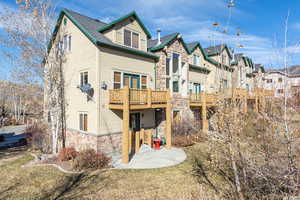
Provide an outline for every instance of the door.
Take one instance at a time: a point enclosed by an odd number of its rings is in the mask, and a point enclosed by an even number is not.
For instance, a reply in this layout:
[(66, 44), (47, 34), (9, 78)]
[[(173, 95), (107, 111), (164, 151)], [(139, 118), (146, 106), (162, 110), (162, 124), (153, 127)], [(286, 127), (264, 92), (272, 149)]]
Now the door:
[(129, 86), (129, 88), (133, 88), (137, 89), (140, 88), (140, 77), (139, 75), (131, 74), (124, 74), (124, 81), (123, 79), (124, 86)]
[(134, 131), (140, 131), (140, 123), (141, 125), (140, 118), (140, 113), (131, 113), (130, 116), (130, 129)]

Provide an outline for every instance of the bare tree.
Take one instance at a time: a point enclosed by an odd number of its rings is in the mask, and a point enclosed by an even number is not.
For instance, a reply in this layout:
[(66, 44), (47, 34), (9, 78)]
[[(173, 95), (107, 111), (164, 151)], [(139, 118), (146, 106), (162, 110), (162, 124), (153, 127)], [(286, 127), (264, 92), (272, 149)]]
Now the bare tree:
[(17, 0), (18, 9), (12, 9), (6, 8), (0, 15), (0, 20), (3, 25), (6, 36), (0, 39), (0, 44), (6, 46), (4, 54), (16, 60), (19, 66), (24, 66), (25, 71), (30, 71), (39, 76), (40, 80), (44, 82), (44, 93), (46, 101), (45, 104), (45, 110), (48, 111), (45, 116), (49, 114), (50, 119), (50, 124), (52, 135), (53, 154), (58, 152), (59, 139), (62, 139), (62, 145), (64, 145), (64, 138), (65, 118), (64, 113), (65, 109), (64, 92), (63, 93), (64, 84), (62, 72), (62, 66), (65, 58), (61, 42), (63, 35), (62, 31), (58, 32), (53, 38), (52, 33), (55, 27), (55, 22), (52, 20), (56, 18), (56, 13), (55, 13), (57, 5), (51, 0)]

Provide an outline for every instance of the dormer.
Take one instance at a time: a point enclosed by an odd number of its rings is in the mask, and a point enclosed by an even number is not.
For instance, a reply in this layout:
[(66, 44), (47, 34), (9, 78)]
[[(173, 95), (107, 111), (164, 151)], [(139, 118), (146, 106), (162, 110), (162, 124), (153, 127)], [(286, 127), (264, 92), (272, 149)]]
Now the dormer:
[(135, 12), (132, 12), (127, 15), (115, 20), (108, 24), (99, 28), (98, 31), (108, 38), (114, 43), (130, 48), (138, 50), (147, 51), (147, 40), (151, 38), (151, 35)]
[(212, 46), (205, 49), (205, 51), (208, 57), (209, 57), (224, 65), (229, 66), (231, 65), (232, 58), (232, 53), (230, 49), (229, 49), (227, 45), (219, 45), (215, 46)]

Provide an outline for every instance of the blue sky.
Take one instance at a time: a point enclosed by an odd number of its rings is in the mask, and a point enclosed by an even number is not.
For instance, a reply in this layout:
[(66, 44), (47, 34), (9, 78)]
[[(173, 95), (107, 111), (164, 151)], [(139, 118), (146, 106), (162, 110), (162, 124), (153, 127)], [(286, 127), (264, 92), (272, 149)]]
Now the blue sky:
[[(63, 0), (60, 7), (65, 7), (95, 18), (108, 22), (135, 10), (152, 34), (154, 39), (156, 36), (156, 29), (161, 28), (163, 35), (175, 32), (180, 32), (186, 42), (199, 41), (203, 47), (224, 42), (228, 44), (238, 52), (242, 52), (251, 57), (255, 63), (262, 63), (268, 68), (276, 68), (281, 67), (281, 53), (284, 42), (284, 22), (289, 10), (290, 12), (288, 36), (288, 47), (289, 52), (293, 52), (289, 59), (289, 65), (300, 64), (299, 50), (298, 46), (300, 38), (300, 1), (294, 0), (288, 0), (282, 1), (276, 0), (236, 0), (236, 5), (232, 11), (232, 17), (228, 24), (229, 30), (229, 34), (225, 35), (221, 33), (224, 30), (228, 20), (229, 10), (227, 7), (227, 0), (125, 0)], [(0, 6), (15, 6), (15, 0), (1, 0)], [(236, 32), (238, 26), (244, 34), (237, 40)], [(217, 21), (221, 26), (216, 30), (211, 24)], [(242, 44), (244, 48), (237, 48), (237, 44)], [(2, 66), (0, 64), (0, 74), (1, 70)]]

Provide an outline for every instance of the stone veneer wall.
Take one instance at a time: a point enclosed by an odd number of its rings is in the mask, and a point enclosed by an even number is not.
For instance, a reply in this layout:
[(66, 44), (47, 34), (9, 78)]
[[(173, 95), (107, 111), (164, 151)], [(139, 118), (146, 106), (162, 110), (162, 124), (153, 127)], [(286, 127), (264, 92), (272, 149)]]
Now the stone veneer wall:
[[(154, 53), (160, 57), (160, 59), (158, 63), (156, 63), (156, 90), (166, 90), (166, 59), (167, 57), (171, 58), (172, 54), (173, 53), (177, 53), (181, 55), (181, 62), (189, 63), (189, 56), (180, 40), (175, 40), (166, 50), (166, 51), (161, 50)], [(184, 97), (179, 93), (174, 93), (172, 96), (172, 110), (180, 111), (182, 117), (189, 118), (194, 116), (190, 108), (189, 103), (189, 99), (188, 97)], [(162, 112), (162, 119), (163, 119), (157, 128), (158, 128), (158, 132), (160, 135), (164, 135), (165, 131), (165, 112)], [(185, 80), (189, 83), (189, 80)], [(187, 74), (188, 72), (190, 70), (187, 70)], [(189, 78), (188, 73), (187, 75)]]
[(97, 152), (103, 152), (107, 154), (109, 154), (113, 152), (121, 152), (122, 138), (122, 134), (120, 133), (105, 135), (97, 135), (90, 133), (83, 132), (78, 130), (71, 129), (67, 129), (66, 134), (66, 146), (69, 147), (73, 147), (78, 151), (91, 148), (95, 150)]

